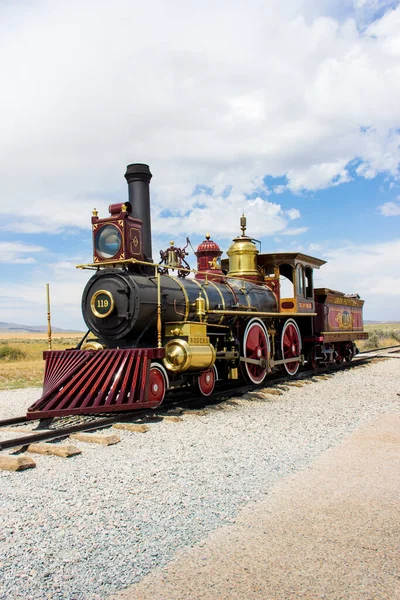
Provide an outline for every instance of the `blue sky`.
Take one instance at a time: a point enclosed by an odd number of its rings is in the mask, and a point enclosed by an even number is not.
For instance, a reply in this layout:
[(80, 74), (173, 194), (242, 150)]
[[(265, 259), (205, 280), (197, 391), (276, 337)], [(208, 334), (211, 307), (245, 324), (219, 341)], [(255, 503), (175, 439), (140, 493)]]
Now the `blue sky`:
[(65, 328), (82, 328), (80, 297), (89, 273), (77, 271), (74, 265), (91, 260), (90, 215), (95, 206), (104, 217), (109, 203), (126, 200), (125, 166), (132, 162), (147, 162), (152, 170), (153, 256), (172, 239), (180, 246), (189, 234), (194, 246), (209, 232), (224, 250), (239, 231), (240, 212), (247, 213), (249, 235), (262, 240), (262, 251), (299, 250), (329, 261), (317, 274), (317, 284), (350, 293), (357, 292), (366, 300), (364, 314), (367, 319), (400, 320), (400, 174), (400, 9), (399, 2), (371, 0), (287, 0), (283, 3), (249, 0), (244, 13), (241, 0), (210, 2), (148, 0), (146, 4), (128, 0), (88, 2), (46, 0), (0, 3), (1, 151), (0, 170), (0, 321), (34, 325), (46, 322), (45, 282), (51, 283), (53, 325)]

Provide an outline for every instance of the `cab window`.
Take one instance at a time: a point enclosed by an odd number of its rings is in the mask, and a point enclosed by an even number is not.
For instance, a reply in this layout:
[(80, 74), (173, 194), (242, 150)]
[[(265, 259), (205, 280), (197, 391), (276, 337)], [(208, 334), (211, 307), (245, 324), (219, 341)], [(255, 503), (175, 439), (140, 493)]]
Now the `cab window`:
[(305, 272), (306, 296), (308, 298), (313, 298), (313, 272), (311, 268), (310, 267), (306, 267)]
[(296, 278), (297, 290), (297, 294), (304, 297), (305, 293), (304, 286), (303, 269), (301, 265), (296, 266)]
[(283, 264), (279, 266), (280, 293), (281, 298), (294, 298), (294, 291), (293, 270), (292, 266), (288, 264)]

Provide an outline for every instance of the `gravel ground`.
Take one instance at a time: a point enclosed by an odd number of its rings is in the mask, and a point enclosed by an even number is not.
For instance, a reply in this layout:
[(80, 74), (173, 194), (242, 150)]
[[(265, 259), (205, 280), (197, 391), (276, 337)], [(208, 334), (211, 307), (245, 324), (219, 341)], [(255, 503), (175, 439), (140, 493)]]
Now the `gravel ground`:
[[(211, 411), (205, 416), (185, 415), (180, 423), (156, 422), (146, 434), (119, 432), (121, 443), (111, 447), (100, 447), (76, 442), (84, 454), (70, 459), (35, 455), (37, 468), (20, 473), (0, 472), (0, 572), (0, 598), (101, 600), (141, 578), (155, 567), (165, 564), (179, 548), (194, 545), (209, 532), (225, 523), (234, 522), (238, 509), (248, 502), (262, 498), (278, 479), (308, 466), (314, 458), (337, 443), (361, 424), (387, 412), (400, 412), (400, 360), (392, 359), (349, 371), (339, 372), (327, 379), (300, 388), (292, 387), (281, 396), (270, 396), (264, 401), (254, 399), (220, 411)], [(19, 414), (38, 397), (38, 389), (0, 392), (0, 419)], [(11, 435), (2, 432), (2, 439)]]

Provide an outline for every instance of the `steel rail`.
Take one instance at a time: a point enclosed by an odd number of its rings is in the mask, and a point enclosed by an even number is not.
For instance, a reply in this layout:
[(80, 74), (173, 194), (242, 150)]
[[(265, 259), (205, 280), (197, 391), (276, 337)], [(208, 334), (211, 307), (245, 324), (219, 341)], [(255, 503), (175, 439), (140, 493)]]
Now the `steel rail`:
[(28, 421), (26, 415), (23, 415), (23, 416), (11, 418), (3, 420), (0, 420), (0, 428), (5, 426), (14, 425), (26, 422)]
[[(96, 430), (108, 427), (115, 422), (126, 421), (133, 418), (138, 419), (149, 416), (149, 410), (154, 411), (151, 418), (162, 418), (162, 414), (175, 406), (193, 408), (212, 406), (219, 403), (222, 399), (234, 396), (241, 396), (251, 391), (257, 391), (262, 392), (269, 385), (243, 385), (238, 387), (232, 382), (228, 387), (222, 390), (216, 390), (209, 398), (201, 395), (193, 396), (189, 399), (177, 398), (167, 398), (159, 408), (122, 413), (118, 413), (113, 416), (73, 425), (31, 434), (26, 436), (0, 441), (0, 450), (26, 446), (34, 442), (61, 439), (75, 432)], [(345, 362), (337, 364), (326, 365), (312, 369), (298, 372), (295, 377), (286, 376), (282, 377), (269, 377), (266, 381), (271, 383), (271, 386), (287, 385), (291, 382), (300, 382), (306, 379), (311, 379), (318, 375), (334, 373), (345, 369), (350, 369), (369, 362), (374, 356), (365, 356), (358, 358), (360, 354), (368, 354), (364, 352), (355, 356), (351, 362)], [(0, 427), (10, 425), (27, 422), (26, 415), (0, 421)], [(400, 345), (379, 349), (400, 348)], [(183, 395), (187, 391), (182, 389), (178, 393)], [(35, 422), (30, 419), (30, 423)]]
[(90, 431), (94, 429), (99, 429), (107, 427), (117, 420), (121, 421), (123, 419), (120, 414), (118, 417), (110, 417), (93, 421), (90, 423), (81, 423), (67, 427), (63, 427), (59, 429), (47, 430), (16, 438), (0, 441), (0, 450), (8, 449), (19, 446), (26, 446), (33, 443), (43, 441), (58, 439), (69, 436), (70, 434), (82, 431)]
[[(24, 446), (37, 442), (61, 439), (68, 436), (73, 433), (96, 430), (108, 427), (116, 422), (126, 421), (133, 418), (137, 419), (149, 417), (150, 411), (157, 410), (148, 408), (142, 410), (117, 413), (111, 416), (57, 428), (40, 431), (32, 432), (28, 435), (15, 438), (11, 438), (0, 442), (0, 451), (7, 449)], [(3, 426), (25, 422), (33, 423), (37, 420), (27, 420), (25, 416), (0, 422), (0, 433)], [(181, 400), (167, 398), (162, 405), (162, 410), (168, 410), (168, 407), (176, 406), (182, 402)], [(151, 418), (157, 418), (157, 413), (151, 414)], [(92, 415), (87, 415), (87, 417), (92, 417)]]
[(400, 351), (400, 344), (398, 344), (396, 345), (384, 347), (375, 348), (375, 349), (366, 350), (359, 352), (358, 353), (355, 357), (361, 354), (369, 354), (373, 352), (383, 351), (388, 350), (395, 349), (399, 349)]

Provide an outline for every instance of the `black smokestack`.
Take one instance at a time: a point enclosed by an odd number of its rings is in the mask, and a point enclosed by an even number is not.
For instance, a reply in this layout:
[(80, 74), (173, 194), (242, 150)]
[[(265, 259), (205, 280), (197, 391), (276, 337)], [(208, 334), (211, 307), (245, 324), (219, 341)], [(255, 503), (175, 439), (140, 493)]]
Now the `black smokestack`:
[(152, 175), (148, 165), (137, 163), (128, 165), (125, 177), (128, 183), (129, 195), (129, 201), (132, 207), (132, 211), (131, 216), (135, 218), (140, 219), (143, 223), (142, 234), (143, 252), (146, 260), (152, 262), (152, 247), (151, 230), (150, 201), (149, 186)]

